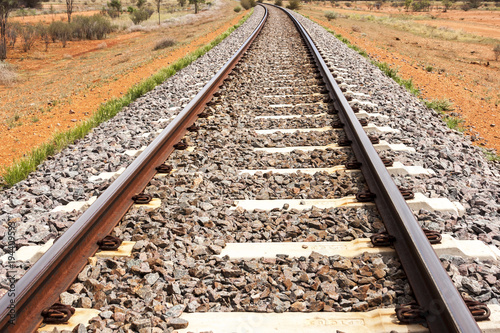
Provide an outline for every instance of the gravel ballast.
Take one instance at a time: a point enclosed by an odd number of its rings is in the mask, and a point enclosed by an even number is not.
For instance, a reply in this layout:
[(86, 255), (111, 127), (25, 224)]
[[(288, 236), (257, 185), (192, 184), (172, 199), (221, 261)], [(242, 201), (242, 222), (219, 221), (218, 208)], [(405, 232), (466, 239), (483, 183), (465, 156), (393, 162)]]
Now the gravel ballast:
[[(8, 242), (8, 223), (14, 223), (16, 232), (16, 250), (23, 246), (41, 245), (59, 236), (81, 215), (83, 211), (75, 211), (71, 213), (50, 213), (54, 208), (75, 201), (85, 201), (102, 193), (114, 179), (90, 183), (89, 178), (104, 172), (115, 172), (131, 163), (135, 158), (123, 153), (128, 150), (136, 150), (148, 145), (157, 135), (156, 131), (165, 128), (172, 119), (177, 114), (232, 55), (251, 34), (262, 18), (264, 10), (257, 6), (253, 15), (239, 28), (206, 54), (145, 95), (141, 97), (120, 112), (116, 117), (92, 130), (85, 138), (70, 146), (40, 165), (27, 179), (0, 193), (0, 256), (4, 255)], [(7, 287), (5, 262), (0, 265), (0, 295), (4, 293)], [(17, 263), (17, 279), (30, 267), (29, 263)]]

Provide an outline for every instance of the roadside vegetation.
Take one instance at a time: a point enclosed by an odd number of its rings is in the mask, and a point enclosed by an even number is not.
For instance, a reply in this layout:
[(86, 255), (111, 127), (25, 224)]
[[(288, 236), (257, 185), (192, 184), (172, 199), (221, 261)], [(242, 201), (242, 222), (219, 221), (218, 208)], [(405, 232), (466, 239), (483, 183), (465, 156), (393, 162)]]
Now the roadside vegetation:
[[(448, 99), (436, 100), (428, 100), (420, 98), (420, 89), (414, 86), (413, 81), (410, 79), (406, 80), (399, 76), (397, 68), (392, 68), (389, 64), (371, 59), (365, 51), (354, 45), (346, 38), (325, 27), (326, 30), (331, 33), (350, 48), (354, 50), (364, 57), (368, 59), (372, 64), (376, 66), (387, 76), (403, 87), (416, 97), (419, 97), (424, 104), (429, 108), (434, 110), (438, 113), (449, 128), (461, 132), (465, 132), (464, 121), (456, 114), (449, 114), (445, 112), (454, 110), (452, 103)], [(490, 161), (495, 159), (489, 157)]]
[[(129, 6), (125, 7), (125, 0), (113, 0), (109, 1), (97, 0), (86, 1), (68, 0), (56, 2), (41, 0), (0, 0), (0, 60), (8, 59), (8, 50), (14, 47), (17, 41), (21, 39), (24, 52), (29, 51), (37, 40), (43, 40), (46, 51), (50, 44), (59, 41), (64, 48), (68, 41), (87, 39), (102, 39), (107, 37), (111, 32), (128, 28), (132, 25), (139, 25), (147, 22), (161, 25), (162, 20), (177, 16), (185, 9), (187, 4), (193, 5), (194, 13), (198, 13), (203, 9), (208, 8), (213, 4), (210, 0), (128, 0)], [(25, 17), (38, 15), (52, 15), (51, 22), (35, 24), (28, 22), (24, 22)], [(99, 11), (99, 14), (94, 14), (89, 19), (87, 15), (74, 15), (83, 11)], [(55, 15), (65, 13), (65, 22), (61, 16), (58, 20)], [(22, 17), (21, 21), (12, 22), (12, 17)], [(242, 0), (252, 2), (255, 7), (255, 0)]]
[(249, 12), (240, 22), (232, 27), (208, 44), (187, 55), (169, 66), (161, 70), (149, 78), (134, 86), (125, 93), (123, 97), (110, 100), (101, 106), (90, 118), (74, 128), (64, 132), (57, 133), (47, 142), (29, 152), (23, 158), (16, 160), (12, 166), (6, 168), (2, 174), (4, 186), (11, 186), (26, 178), (30, 172), (34, 171), (39, 164), (46, 160), (48, 156), (52, 156), (77, 140), (82, 138), (95, 127), (104, 122), (112, 118), (125, 107), (141, 96), (150, 91), (180, 70), (187, 66), (210, 50), (226, 38), (229, 34), (246, 21), (252, 12)]
[(17, 78), (17, 74), (14, 69), (12, 65), (9, 64), (4, 62), (0, 62), (0, 85), (9, 85), (13, 83), (14, 83)]

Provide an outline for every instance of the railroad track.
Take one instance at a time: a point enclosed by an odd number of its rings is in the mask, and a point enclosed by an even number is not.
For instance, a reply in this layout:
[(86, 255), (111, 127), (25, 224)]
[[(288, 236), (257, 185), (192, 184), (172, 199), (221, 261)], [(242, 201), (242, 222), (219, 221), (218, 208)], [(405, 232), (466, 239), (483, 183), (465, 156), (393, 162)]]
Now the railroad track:
[[(351, 92), (353, 86), (340, 69), (326, 63), (301, 25), (280, 9), (266, 5), (266, 14), (253, 35), (206, 86), (72, 226), (55, 243), (20, 280), (17, 286), (17, 324), (8, 325), (9, 299), (1, 298), (2, 332), (28, 332), (37, 329), (47, 313), (45, 321), (64, 321), (73, 310), (60, 306), (46, 310), (58, 300), (81, 308), (92, 308), (90, 330), (156, 332), (178, 330), (182, 332), (265, 332), (277, 329), (306, 332), (321, 329), (347, 331), (354, 327), (376, 331), (413, 331), (460, 332), (495, 331), (498, 318), (487, 319), (488, 307), (479, 303), (465, 303), (429, 242), (440, 237), (438, 232), (424, 233), (411, 210), (423, 207), (459, 214), (461, 208), (449, 202), (437, 207), (406, 189), (398, 188), (392, 178), (409, 170), (380, 158), (411, 150), (379, 139), (380, 134), (397, 131), (370, 123), (370, 103), (363, 102), (364, 95)], [(133, 248), (131, 254), (110, 252), (119, 245)], [(369, 317), (381, 317), (375, 324), (369, 324)], [(451, 251), (445, 247), (438, 250), (441, 255)], [(41, 331), (53, 328), (42, 324)], [(479, 328), (475, 319), (483, 319)], [(98, 242), (108, 235), (115, 237)]]

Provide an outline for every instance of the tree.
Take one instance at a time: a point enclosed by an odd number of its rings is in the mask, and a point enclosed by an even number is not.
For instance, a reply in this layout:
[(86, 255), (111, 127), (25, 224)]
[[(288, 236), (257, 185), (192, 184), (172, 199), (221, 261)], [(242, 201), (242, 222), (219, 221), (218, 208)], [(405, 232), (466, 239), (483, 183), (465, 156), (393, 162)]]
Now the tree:
[(158, 22), (159, 26), (161, 24), (160, 17), (160, 12), (161, 4), (162, 0), (155, 0), (156, 6), (157, 6), (158, 18)]
[(112, 1), (108, 3), (108, 7), (113, 9), (117, 11), (117, 12), (121, 12), (122, 8), (122, 5), (120, 0), (110, 0)]
[(480, 7), (483, 1), (484, 0), (468, 0), (467, 3), (468, 4), (470, 8), (476, 8)]
[(18, 7), (19, 3), (15, 0), (0, 0), (0, 60), (6, 59), (7, 55), (7, 47), (6, 38), (7, 22), (9, 13), (14, 9)]
[(196, 15), (199, 11), (199, 5), (200, 3), (204, 3), (206, 1), (204, 0), (189, 0), (190, 5), (191, 4), (194, 4), (195, 8), (195, 13)]
[(6, 40), (7, 26), (8, 17), (10, 12), (15, 9), (20, 7), (24, 7), (33, 8), (38, 6), (41, 0), (0, 0), (0, 60), (5, 60), (7, 56), (7, 44)]
[(74, 0), (66, 0), (67, 9), (68, 23), (71, 23), (71, 17), (73, 10), (73, 6)]
[(442, 0), (443, 5), (444, 7), (443, 12), (447, 12), (447, 11), (452, 5), (453, 4), (451, 0)]
[(179, 5), (182, 7), (184, 7), (186, 3), (186, 0), (178, 0)]
[(136, 4), (136, 5), (138, 8), (142, 8), (143, 6), (146, 2), (146, 0), (138, 0)]
[(413, 1), (411, 0), (405, 0), (404, 5), (406, 11), (408, 12), (410, 7), (411, 6)]

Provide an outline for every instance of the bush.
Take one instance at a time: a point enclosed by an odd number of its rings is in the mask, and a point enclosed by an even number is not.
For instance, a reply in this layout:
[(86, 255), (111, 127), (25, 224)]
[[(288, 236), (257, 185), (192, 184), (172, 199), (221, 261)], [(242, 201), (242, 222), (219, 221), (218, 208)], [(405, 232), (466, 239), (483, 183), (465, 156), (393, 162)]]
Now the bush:
[(154, 11), (150, 8), (143, 8), (145, 9), (140, 9), (136, 10), (130, 14), (130, 17), (133, 22), (135, 25), (139, 24), (144, 21), (145, 21), (150, 18)]
[(66, 44), (68, 40), (70, 40), (73, 32), (72, 29), (72, 25), (69, 24), (61, 21), (55, 21), (53, 22), (52, 22), (48, 29), (48, 32), (53, 42), (57, 40), (61, 41), (63, 48), (66, 47)]
[(256, 5), (256, 4), (255, 0), (240, 0), (240, 3), (242, 7), (246, 10), (250, 9), (251, 7), (255, 7)]
[(337, 12), (329, 11), (325, 13), (325, 17), (329, 20), (327, 21), (331, 21), (332, 19), (336, 19), (338, 16)]
[(345, 5), (347, 7), (351, 7), (352, 4), (350, 2), (346, 2)]
[(498, 59), (500, 56), (500, 44), (496, 44), (494, 48), (493, 49), (494, 54), (495, 56), (495, 60), (498, 61)]
[(158, 50), (173, 46), (174, 45), (177, 43), (173, 40), (168, 38), (165, 38), (156, 43), (155, 48), (154, 46), (153, 50)]
[(416, 12), (422, 11), (429, 10), (430, 6), (431, 5), (430, 0), (414, 0), (411, 5), (413, 11), (418, 11)]
[(36, 30), (38, 35), (45, 44), (45, 51), (49, 50), (48, 49), (48, 46), (50, 42), (50, 37), (48, 29), (48, 27), (41, 22), (38, 22), (36, 26)]
[(122, 7), (120, 0), (111, 0), (111, 2), (107, 3), (108, 8), (110, 8), (114, 9), (119, 12), (121, 12), (121, 5)]
[(293, 10), (299, 9), (300, 7), (300, 0), (290, 0), (289, 3), (289, 4), (286, 8)]
[(37, 32), (36, 27), (30, 24), (26, 24), (21, 27), (20, 33), (22, 40), (22, 47), (24, 52), (26, 52), (30, 50), (34, 43), (37, 37)]
[(468, 3), (470, 8), (479, 8), (483, 2), (483, 0), (467, 0), (467, 4)]
[(283, 4), (282, 0), (275, 0), (274, 4), (278, 6), (282, 6)]
[(235, 12), (238, 13), (240, 12), (242, 8), (240, 6), (236, 6), (234, 9)]
[(13, 47), (14, 47), (18, 37), (21, 26), (19, 23), (15, 22), (13, 23), (9, 23), (6, 28), (7, 28), (6, 33), (7, 38), (10, 40), (10, 46)]
[(17, 76), (17, 75), (10, 64), (0, 61), (0, 85), (8, 85), (12, 83), (16, 80)]
[(111, 23), (109, 19), (100, 14), (95, 14), (91, 16), (75, 16), (71, 22), (73, 36), (78, 39), (90, 39), (88, 40), (97, 39), (103, 39), (110, 33), (114, 31), (114, 28)]

